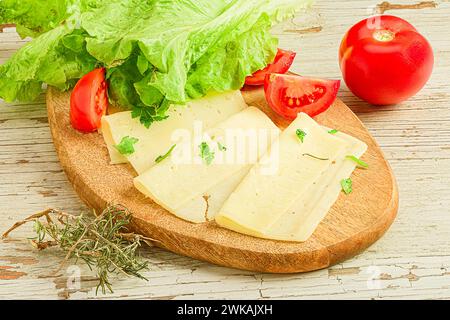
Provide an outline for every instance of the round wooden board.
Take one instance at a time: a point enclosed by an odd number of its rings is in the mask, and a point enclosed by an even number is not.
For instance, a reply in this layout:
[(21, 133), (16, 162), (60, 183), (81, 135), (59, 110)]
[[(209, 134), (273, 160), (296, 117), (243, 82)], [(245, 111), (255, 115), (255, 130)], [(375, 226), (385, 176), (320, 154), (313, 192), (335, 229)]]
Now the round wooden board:
[[(97, 133), (83, 134), (72, 129), (69, 120), (69, 93), (64, 93), (50, 87), (47, 92), (47, 103), (49, 122), (54, 142), (61, 164), (74, 188), (82, 200), (97, 211), (101, 211), (110, 203), (121, 203), (133, 213), (133, 227), (135, 231), (156, 240), (157, 245), (179, 254), (225, 266), (261, 272), (284, 273), (304, 272), (324, 268), (353, 256), (365, 249), (381, 237), (394, 220), (398, 207), (398, 193), (395, 178), (377, 143), (352, 111), (342, 101), (337, 100), (329, 110), (315, 118), (319, 123), (352, 135), (367, 143), (369, 151), (361, 158), (371, 165), (369, 170), (356, 170), (352, 176), (354, 192), (349, 195), (342, 194), (308, 241), (299, 243), (266, 240), (243, 235), (218, 227), (213, 221), (202, 224), (193, 224), (177, 218), (138, 192), (133, 185), (134, 170), (128, 164), (120, 165), (110, 165), (106, 146), (101, 135)], [(257, 106), (267, 113), (279, 127), (284, 128), (288, 123), (272, 112), (265, 102), (263, 90), (243, 91), (244, 97), (249, 105)]]

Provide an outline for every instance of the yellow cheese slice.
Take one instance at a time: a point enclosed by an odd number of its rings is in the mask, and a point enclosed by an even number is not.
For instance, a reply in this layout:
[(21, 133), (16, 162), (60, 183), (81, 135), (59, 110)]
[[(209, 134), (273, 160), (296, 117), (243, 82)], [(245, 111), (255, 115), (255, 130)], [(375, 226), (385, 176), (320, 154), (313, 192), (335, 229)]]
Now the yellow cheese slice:
[(310, 188), (300, 199), (296, 200), (295, 204), (279, 218), (271, 228), (263, 234), (255, 235), (261, 237), (271, 239), (302, 242), (307, 240), (312, 234), (319, 224), (324, 218), (341, 193), (341, 188), (340, 181), (349, 177), (356, 168), (356, 163), (345, 156), (352, 155), (358, 158), (362, 156), (367, 149), (367, 145), (363, 142), (346, 134), (340, 132), (335, 135), (346, 141), (346, 149), (344, 154), (335, 160), (330, 167)]
[[(106, 123), (106, 127), (108, 127), (108, 130), (102, 130), (101, 126), (98, 131), (103, 137), (105, 141), (110, 158), (110, 163), (113, 164), (121, 164), (126, 163), (128, 162), (125, 156), (120, 153), (114, 146), (115, 143), (114, 143), (110, 128), (110, 127), (112, 127), (107, 124)], [(104, 120), (105, 119), (102, 119), (102, 124)]]
[[(169, 117), (165, 121), (155, 122), (148, 128), (142, 125), (137, 118), (133, 119), (130, 111), (116, 113), (102, 117), (102, 132), (109, 151), (112, 164), (124, 163), (127, 159), (139, 175), (155, 164), (155, 159), (159, 156), (166, 153), (169, 148), (175, 143), (173, 135), (176, 130), (193, 130), (195, 122), (202, 125), (203, 129), (208, 129), (225, 120), (232, 115), (242, 111), (247, 106), (239, 90), (226, 93), (211, 95), (198, 100), (193, 100), (182, 106), (175, 105), (170, 108), (168, 112)], [(135, 151), (132, 155), (123, 156), (113, 147), (121, 142), (122, 138), (127, 136), (137, 138), (138, 142), (134, 146)]]
[[(224, 227), (238, 232), (262, 234), (268, 231), (272, 226), (302, 195), (306, 194), (313, 184), (324, 172), (328, 170), (332, 162), (342, 155), (346, 145), (345, 141), (328, 133), (312, 119), (302, 112), (281, 135), (279, 139), (272, 145), (271, 149), (250, 171), (223, 205), (215, 219), (218, 224)], [(274, 159), (278, 157), (278, 171), (271, 174), (262, 174), (261, 163), (267, 162), (267, 157)], [(295, 132), (299, 129), (307, 133), (302, 143)]]
[(205, 192), (200, 196), (195, 197), (180, 207), (174, 210), (174, 214), (179, 217), (184, 217), (185, 220), (196, 222), (212, 221), (224, 203), (237, 186), (248, 173), (250, 169), (249, 165), (245, 167), (228, 178), (222, 181)]
[[(232, 116), (215, 127), (207, 131), (204, 137), (182, 141), (177, 145), (170, 156), (134, 179), (134, 183), (137, 189), (174, 214), (183, 219), (194, 222), (203, 222), (207, 220), (205, 196), (210, 196), (211, 201), (210, 205), (212, 211), (221, 205), (241, 179), (267, 150), (271, 143), (278, 137), (279, 129), (262, 111), (254, 107), (249, 107)], [(199, 155), (199, 145), (206, 140), (210, 150), (214, 154), (214, 158), (209, 165)], [(180, 162), (180, 151), (190, 150), (192, 154), (190, 161)], [(218, 141), (222, 143), (227, 150), (220, 150)], [(216, 186), (219, 191), (214, 192)]]
[(110, 143), (112, 144), (107, 144), (107, 148), (110, 158), (110, 163), (115, 165), (116, 164), (123, 164), (128, 162), (127, 158), (123, 155), (114, 147), (114, 143)]

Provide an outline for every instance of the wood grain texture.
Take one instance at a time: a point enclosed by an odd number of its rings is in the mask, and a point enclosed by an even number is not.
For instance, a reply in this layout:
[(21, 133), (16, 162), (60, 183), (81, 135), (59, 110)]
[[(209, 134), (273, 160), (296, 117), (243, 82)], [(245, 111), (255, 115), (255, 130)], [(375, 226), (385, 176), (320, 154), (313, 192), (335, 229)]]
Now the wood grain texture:
[[(355, 112), (379, 143), (392, 167), (398, 182), (400, 197), (398, 216), (388, 232), (362, 254), (329, 268), (313, 272), (288, 275), (265, 274), (220, 267), (182, 256), (157, 248), (144, 248), (142, 253), (150, 263), (150, 270), (144, 273), (149, 282), (129, 278), (113, 277), (114, 294), (95, 296), (95, 275), (83, 266), (77, 272), (72, 265), (54, 274), (62, 255), (56, 251), (36, 252), (25, 239), (33, 233), (27, 228), (17, 230), (7, 242), (0, 242), (0, 298), (57, 299), (234, 299), (450, 299), (450, 191), (450, 91), (448, 76), (450, 72), (450, 41), (446, 32), (450, 27), (450, 1), (434, 1), (436, 8), (387, 10), (385, 14), (395, 14), (410, 21), (428, 38), (434, 49), (436, 62), (432, 78), (421, 92), (409, 100), (396, 106), (373, 108), (353, 96), (343, 83), (339, 96)], [(51, 138), (43, 96), (36, 102), (7, 104), (0, 101), (0, 226), (3, 231), (15, 221), (46, 207), (53, 207), (76, 213), (87, 209), (73, 190), (60, 166)], [(372, 13), (384, 1), (358, 0), (318, 0), (310, 12), (276, 28), (281, 47), (299, 51), (292, 70), (298, 73), (334, 78), (341, 78), (337, 58), (337, 47), (342, 36), (349, 26)], [(0, 34), (0, 62), (3, 62), (24, 44), (11, 28)], [(423, 1), (397, 0), (391, 4), (416, 4)], [(3, 270), (16, 274), (13, 278), (5, 279)], [(307, 30), (313, 27), (318, 31), (304, 31), (299, 34), (294, 30)]]
[[(396, 182), (391, 170), (376, 142), (349, 108), (339, 100), (316, 119), (321, 124), (351, 134), (368, 144), (368, 150), (362, 159), (369, 163), (370, 170), (356, 170), (352, 176), (354, 192), (349, 195), (342, 194), (315, 232), (306, 242), (297, 243), (267, 240), (247, 236), (218, 227), (215, 222), (195, 224), (177, 218), (142, 194), (133, 186), (133, 178), (137, 175), (130, 165), (111, 165), (107, 149), (102, 136), (98, 133), (86, 134), (79, 133), (71, 127), (68, 111), (70, 92), (61, 92), (54, 88), (48, 88), (46, 98), (49, 123), (55, 145), (61, 164), (76, 192), (87, 205), (100, 212), (110, 203), (119, 203), (128, 208), (133, 216), (133, 228), (138, 232), (157, 241), (157, 245), (174, 252), (219, 265), (261, 272), (288, 273), (311, 271), (324, 268), (353, 256), (369, 246), (381, 236), (392, 223), (398, 208), (398, 195)], [(259, 107), (283, 130), (289, 123), (274, 113), (266, 103), (263, 88), (242, 92), (247, 104)]]

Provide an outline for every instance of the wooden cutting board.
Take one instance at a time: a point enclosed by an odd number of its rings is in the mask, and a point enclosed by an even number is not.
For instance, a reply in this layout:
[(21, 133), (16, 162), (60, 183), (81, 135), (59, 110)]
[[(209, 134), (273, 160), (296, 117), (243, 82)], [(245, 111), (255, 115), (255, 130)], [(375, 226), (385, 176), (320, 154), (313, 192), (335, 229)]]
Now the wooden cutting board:
[[(225, 266), (261, 272), (286, 273), (303, 272), (324, 268), (349, 258), (364, 250), (381, 237), (394, 220), (398, 207), (398, 194), (396, 182), (390, 167), (378, 145), (354, 113), (342, 101), (337, 100), (331, 108), (315, 119), (321, 124), (352, 135), (367, 143), (369, 151), (361, 158), (371, 166), (368, 170), (356, 169), (352, 176), (354, 191), (349, 195), (342, 194), (308, 241), (301, 243), (275, 241), (256, 238), (236, 233), (219, 227), (213, 222), (198, 224), (189, 223), (174, 216), (137, 191), (133, 185), (134, 171), (130, 165), (110, 165), (106, 146), (101, 135), (97, 133), (83, 134), (72, 129), (69, 119), (69, 93), (64, 93), (50, 87), (47, 92), (47, 103), (49, 122), (54, 142), (61, 164), (74, 188), (82, 200), (89, 206), (100, 212), (110, 203), (119, 203), (127, 207), (133, 214), (133, 227), (135, 231), (157, 240), (157, 245), (179, 254)], [(288, 123), (272, 112), (266, 103), (262, 89), (242, 92), (248, 104), (261, 108), (281, 128), (285, 128)]]

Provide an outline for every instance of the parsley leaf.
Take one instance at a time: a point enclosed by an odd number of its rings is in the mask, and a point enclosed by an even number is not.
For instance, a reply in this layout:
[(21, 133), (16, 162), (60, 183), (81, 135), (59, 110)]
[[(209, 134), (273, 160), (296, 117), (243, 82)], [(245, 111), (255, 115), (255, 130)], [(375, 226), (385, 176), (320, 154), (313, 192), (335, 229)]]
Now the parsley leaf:
[(153, 116), (154, 112), (153, 108), (146, 106), (134, 106), (131, 114), (133, 119), (134, 118), (138, 118), (140, 119), (140, 123), (146, 127), (147, 128), (149, 128), (153, 121)]
[(218, 147), (220, 151), (226, 151), (227, 150), (226, 146), (225, 146), (219, 142), (217, 142)]
[(327, 132), (330, 134), (335, 134), (339, 132), (340, 131), (336, 129), (332, 129)]
[(132, 118), (139, 118), (141, 123), (148, 129), (152, 123), (156, 121), (161, 121), (166, 119), (169, 117), (166, 115), (164, 115), (169, 105), (168, 103), (163, 103), (158, 109), (153, 106), (138, 105), (133, 107), (131, 115), (132, 115)]
[(130, 155), (134, 153), (135, 151), (134, 146), (139, 140), (136, 138), (128, 136), (124, 136), (119, 144), (114, 146), (119, 152), (120, 154), (125, 155)]
[(207, 165), (210, 165), (212, 162), (215, 156), (214, 152), (211, 151), (209, 146), (206, 142), (202, 142), (199, 146), (200, 152), (200, 157), (204, 160)]
[(307, 134), (303, 130), (299, 129), (296, 130), (296, 135), (303, 144), (304, 139)]
[(358, 166), (362, 168), (366, 169), (370, 166), (367, 163), (360, 159), (352, 155), (347, 155), (346, 158), (347, 159), (354, 161)]
[(342, 189), (343, 190), (345, 194), (350, 194), (352, 191), (352, 181), (349, 177), (348, 179), (344, 179), (340, 182)]
[(158, 156), (155, 160), (155, 163), (158, 163), (162, 161), (168, 157), (172, 152), (176, 146), (176, 144), (175, 144), (163, 155)]
[(305, 153), (301, 155), (304, 156), (308, 156), (315, 159), (320, 160), (326, 161), (330, 159), (329, 158), (325, 158), (316, 156), (308, 153)]

